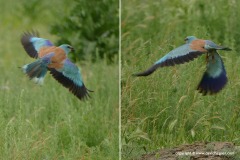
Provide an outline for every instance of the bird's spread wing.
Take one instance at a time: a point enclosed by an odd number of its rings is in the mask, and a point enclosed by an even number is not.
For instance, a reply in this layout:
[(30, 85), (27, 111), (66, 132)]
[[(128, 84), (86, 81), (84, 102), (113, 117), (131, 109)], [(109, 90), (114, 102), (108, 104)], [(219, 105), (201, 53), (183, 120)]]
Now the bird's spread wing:
[(227, 78), (226, 73), (223, 62), (217, 51), (212, 51), (211, 55), (208, 58), (207, 69), (204, 74), (198, 86), (197, 90), (204, 95), (205, 95), (208, 93), (213, 94), (218, 92), (225, 86), (227, 82)]
[(185, 44), (171, 51), (159, 60), (158, 61), (154, 63), (154, 65), (149, 68), (149, 69), (145, 71), (140, 73), (134, 74), (136, 76), (147, 76), (154, 72), (157, 68), (167, 66), (172, 66), (176, 64), (182, 64), (186, 62), (188, 62), (208, 51), (205, 50), (200, 48), (201, 49), (195, 48), (197, 49), (192, 49), (191, 44)]
[(66, 59), (64, 63), (63, 69), (57, 70), (53, 68), (49, 68), (50, 72), (51, 75), (60, 83), (65, 87), (69, 89), (70, 93), (71, 92), (77, 97), (81, 100), (90, 97), (89, 94), (91, 91), (86, 88), (82, 80), (81, 76), (80, 71), (77, 66), (72, 63), (69, 59)]
[(21, 38), (21, 42), (25, 50), (28, 54), (30, 57), (34, 58), (38, 58), (38, 53), (40, 49), (40, 48), (45, 47), (53, 46), (53, 45), (49, 40), (41, 38), (39, 38), (39, 36), (38, 32), (34, 32), (34, 31), (32, 32), (27, 32), (23, 33), (22, 37)]

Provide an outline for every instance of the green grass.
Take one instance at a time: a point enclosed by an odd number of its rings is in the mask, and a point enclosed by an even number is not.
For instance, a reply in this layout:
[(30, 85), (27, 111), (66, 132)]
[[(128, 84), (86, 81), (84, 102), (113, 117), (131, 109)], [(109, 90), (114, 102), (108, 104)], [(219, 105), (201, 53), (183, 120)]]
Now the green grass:
[[(156, 0), (145, 1), (131, 0), (133, 1), (122, 0), (122, 21), (122, 73), (121, 77), (122, 89), (122, 154), (122, 159), (130, 159), (139, 157), (141, 154), (162, 148), (167, 148), (186, 143), (192, 143), (196, 141), (230, 141), (240, 145), (240, 95), (239, 91), (240, 85), (240, 61), (239, 50), (240, 20), (239, 22), (240, 13), (238, 10), (240, 6), (240, 1), (229, 1), (225, 0), (211, 1), (204, 0), (200, 1), (169, 0), (155, 1)], [(195, 60), (189, 63), (172, 67), (166, 67), (158, 70), (150, 76), (138, 78), (130, 76), (134, 73), (142, 71), (149, 67), (160, 58), (174, 48), (183, 44), (185, 36), (194, 35), (200, 38), (212, 40), (218, 44), (225, 45), (233, 49), (231, 52), (220, 52), (223, 59), (229, 80), (227, 85), (220, 93), (210, 96), (203, 96), (195, 90), (206, 67), (205, 56), (202, 56)]]
[[(1, 39), (0, 43), (1, 51), (0, 66), (1, 70), (0, 89), (0, 151), (1, 159), (85, 159), (118, 159), (118, 99), (118, 62), (108, 66), (106, 61), (99, 61), (92, 63), (85, 61), (77, 64), (81, 69), (82, 75), (86, 86), (90, 89), (95, 91), (91, 95), (92, 98), (85, 102), (80, 101), (65, 88), (62, 86), (49, 75), (47, 75), (43, 86), (38, 86), (27, 78), (18, 67), (20, 67), (27, 63), (35, 61), (28, 57), (20, 43), (20, 36), (22, 32), (31, 29), (35, 29), (39, 31), (42, 37), (56, 41), (57, 37), (49, 34), (49, 28), (54, 22), (58, 21), (59, 14), (67, 13), (71, 4), (67, 1), (42, 1), (36, 6), (38, 13), (34, 13), (30, 10), (24, 10), (24, 6), (30, 1), (22, 1), (11, 0), (7, 1), (0, 1), (1, 11), (0, 20), (1, 28), (0, 33)], [(50, 9), (45, 7), (49, 5), (54, 6)]]

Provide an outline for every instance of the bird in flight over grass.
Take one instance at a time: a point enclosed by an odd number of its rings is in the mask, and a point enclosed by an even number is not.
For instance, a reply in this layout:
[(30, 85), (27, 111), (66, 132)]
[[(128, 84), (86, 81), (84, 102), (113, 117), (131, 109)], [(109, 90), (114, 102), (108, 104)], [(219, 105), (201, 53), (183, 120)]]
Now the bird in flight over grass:
[(132, 75), (137, 76), (147, 76), (151, 74), (158, 68), (168, 66), (173, 66), (177, 64), (182, 64), (189, 61), (193, 60), (199, 56), (206, 53), (207, 68), (197, 88), (198, 91), (204, 95), (208, 94), (208, 93), (212, 94), (217, 93), (225, 86), (227, 82), (227, 78), (226, 73), (222, 59), (218, 53), (217, 50), (221, 50), (230, 51), (231, 49), (227, 47), (221, 46), (219, 46), (213, 42), (209, 40), (207, 40), (199, 39), (194, 36), (188, 36), (185, 40), (185, 44), (171, 51), (152, 65), (150, 68), (143, 72), (135, 74)]
[(65, 87), (72, 93), (81, 100), (88, 98), (91, 91), (86, 88), (83, 82), (81, 74), (79, 68), (66, 57), (70, 52), (75, 51), (73, 47), (67, 44), (63, 44), (59, 46), (54, 46), (48, 39), (40, 38), (38, 32), (24, 32), (21, 38), (21, 42), (25, 50), (30, 57), (37, 59), (37, 60), (29, 64), (27, 64), (22, 67), (23, 71), (29, 78), (34, 80), (38, 84), (42, 84), (47, 71), (50, 71), (50, 74), (60, 83)]

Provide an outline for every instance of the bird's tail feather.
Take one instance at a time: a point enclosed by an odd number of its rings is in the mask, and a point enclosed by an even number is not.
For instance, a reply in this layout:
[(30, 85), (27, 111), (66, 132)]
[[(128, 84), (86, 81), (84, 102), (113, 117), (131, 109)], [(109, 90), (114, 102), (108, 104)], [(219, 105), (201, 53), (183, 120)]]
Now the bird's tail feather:
[(51, 53), (34, 62), (29, 64), (24, 65), (22, 68), (24, 73), (28, 75), (29, 78), (34, 80), (37, 84), (42, 84), (45, 76), (48, 70), (47, 66), (49, 65), (47, 64), (50, 64), (51, 57), (55, 54), (53, 53)]
[(221, 46), (217, 49), (221, 50), (230, 51), (233, 50), (228, 47)]
[(38, 60), (32, 63), (28, 64), (27, 64), (22, 67), (24, 73), (26, 73), (30, 79), (32, 79), (38, 84), (42, 84), (43, 82), (43, 80), (47, 72), (47, 67), (43, 62), (42, 64), (41, 60)]

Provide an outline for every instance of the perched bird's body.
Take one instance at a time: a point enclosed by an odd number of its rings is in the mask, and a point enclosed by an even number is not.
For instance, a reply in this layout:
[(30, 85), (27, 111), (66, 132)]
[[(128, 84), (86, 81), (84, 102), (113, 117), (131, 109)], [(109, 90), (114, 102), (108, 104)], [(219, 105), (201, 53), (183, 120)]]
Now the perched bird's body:
[(64, 44), (57, 47), (52, 44), (49, 40), (38, 37), (38, 34), (33, 32), (34, 33), (24, 33), (21, 39), (21, 42), (25, 50), (30, 57), (38, 59), (34, 63), (27, 64), (22, 67), (25, 74), (27, 74), (30, 79), (34, 79), (35, 83), (42, 84), (47, 71), (50, 71), (50, 74), (60, 83), (67, 88), (76, 96), (80, 99), (83, 99), (89, 97), (89, 91), (85, 86), (82, 79), (80, 71), (77, 66), (70, 61), (67, 57), (69, 52), (73, 51), (73, 47), (67, 44)]
[(186, 42), (187, 43), (171, 51), (163, 57), (154, 63), (154, 65), (149, 68), (149, 69), (145, 71), (140, 73), (134, 74), (136, 76), (147, 76), (153, 73), (157, 68), (167, 66), (173, 66), (177, 64), (182, 64), (190, 61), (199, 56), (203, 54), (206, 54), (207, 64), (207, 71), (205, 72), (203, 77), (198, 87), (198, 90), (205, 95), (209, 92), (210, 94), (219, 92), (226, 84), (227, 82), (226, 72), (221, 58), (217, 52), (217, 50), (224, 50), (228, 51), (231, 50), (230, 48), (216, 45), (215, 43), (209, 40), (198, 39), (194, 36), (190, 36), (185, 39)]

